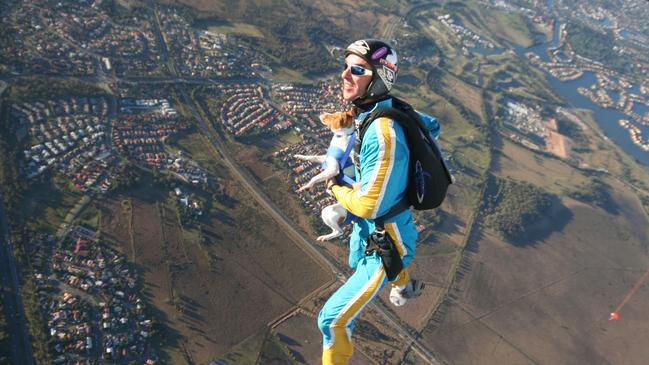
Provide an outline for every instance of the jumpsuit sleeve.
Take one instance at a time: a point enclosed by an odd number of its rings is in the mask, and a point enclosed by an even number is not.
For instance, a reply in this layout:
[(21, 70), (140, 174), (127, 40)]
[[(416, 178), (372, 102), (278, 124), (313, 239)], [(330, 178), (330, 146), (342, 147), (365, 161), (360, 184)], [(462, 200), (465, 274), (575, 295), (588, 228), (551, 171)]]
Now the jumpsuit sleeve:
[(434, 138), (438, 137), (440, 133), (440, 125), (437, 119), (436, 118), (420, 112), (418, 112), (418, 113), (422, 120), (426, 128), (427, 128)]
[(337, 201), (347, 210), (358, 217), (375, 219), (384, 196), (388, 180), (395, 161), (396, 138), (391, 119), (385, 118), (380, 118), (375, 120), (369, 128), (374, 128), (375, 139), (371, 138), (369, 129), (364, 138), (369, 139), (368, 143), (363, 143), (361, 150), (362, 161), (361, 170), (361, 183), (360, 188), (355, 189), (345, 186), (336, 185), (332, 186), (332, 192)]

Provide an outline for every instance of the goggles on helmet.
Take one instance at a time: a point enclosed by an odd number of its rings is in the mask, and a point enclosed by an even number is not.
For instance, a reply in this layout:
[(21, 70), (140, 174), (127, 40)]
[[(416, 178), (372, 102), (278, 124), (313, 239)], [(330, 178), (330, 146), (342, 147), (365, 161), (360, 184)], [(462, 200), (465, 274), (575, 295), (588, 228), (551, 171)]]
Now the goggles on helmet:
[(372, 71), (363, 67), (359, 65), (354, 65), (356, 64), (348, 65), (346, 62), (344, 65), (343, 71), (346, 71), (348, 67), (349, 68), (352, 75), (359, 76), (370, 76), (372, 75)]

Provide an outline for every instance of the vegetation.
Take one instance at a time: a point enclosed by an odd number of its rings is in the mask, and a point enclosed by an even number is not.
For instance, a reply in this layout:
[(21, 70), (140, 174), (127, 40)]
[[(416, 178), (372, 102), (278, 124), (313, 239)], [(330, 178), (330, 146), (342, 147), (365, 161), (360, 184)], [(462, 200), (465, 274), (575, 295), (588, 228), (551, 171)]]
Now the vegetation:
[[(26, 195), (30, 184), (26, 184), (18, 168), (18, 157), (21, 151), (23, 141), (16, 140), (15, 132), (9, 122), (7, 104), (3, 103), (0, 109), (0, 156), (4, 156), (0, 162), (0, 191), (4, 200), (4, 208), (7, 219), (12, 243), (21, 281), (23, 302), (30, 333), (34, 358), (38, 364), (48, 364), (52, 362), (49, 356), (48, 345), (44, 332), (44, 324), (40, 310), (40, 304), (34, 283), (32, 282), (30, 273), (32, 269), (29, 263), (28, 252), (30, 240), (32, 233), (27, 227), (28, 217), (33, 218), (24, 207), (29, 200)], [(40, 89), (44, 93), (44, 88)]]
[(574, 51), (579, 55), (602, 63), (612, 68), (621, 69), (625, 68), (628, 64), (628, 60), (614, 51), (615, 43), (612, 32), (601, 33), (587, 26), (573, 22), (569, 22), (566, 28), (568, 40), (572, 46)]
[(110, 16), (112, 20), (117, 21), (121, 21), (125, 19), (132, 19), (133, 17), (137, 17), (142, 18), (146, 17), (147, 10), (146, 5), (135, 2), (128, 3), (128, 7), (124, 6), (122, 1), (114, 0), (103, 0), (100, 4), (100, 9)]
[(488, 179), (487, 188), (482, 211), (485, 225), (507, 238), (515, 238), (526, 231), (526, 226), (541, 218), (551, 205), (552, 195), (540, 188), (525, 182), (519, 182), (490, 175)]
[(25, 78), (15, 82), (8, 91), (8, 100), (12, 103), (27, 101), (34, 101), (46, 99), (53, 99), (67, 97), (73, 95), (94, 96), (107, 94), (105, 90), (92, 83), (74, 79), (60, 79), (49, 77), (34, 76)]
[(117, 177), (113, 182), (113, 188), (111, 189), (111, 193), (115, 194), (127, 191), (127, 190), (136, 185), (141, 181), (141, 177), (139, 171), (132, 162), (128, 161), (119, 165), (117, 172), (118, 172)]
[(588, 140), (582, 129), (579, 125), (560, 114), (559, 114), (557, 118), (557, 125), (559, 133), (566, 136), (570, 138), (579, 145), (584, 146), (588, 145)]
[(617, 206), (613, 198), (608, 191), (612, 188), (609, 185), (599, 178), (595, 178), (589, 182), (578, 186), (575, 190), (567, 192), (568, 196), (574, 199), (584, 202), (593, 204), (612, 213), (617, 212)]
[[(36, 364), (50, 364), (51, 362), (48, 340), (45, 334), (46, 323), (42, 315), (39, 297), (37, 293), (37, 285), (33, 281), (30, 277), (23, 280), (22, 295), (29, 332), (32, 343), (32, 350)], [(27, 267), (25, 264), (20, 266)]]
[(463, 2), (453, 1), (444, 4), (444, 12), (447, 13), (455, 14), (461, 19), (462, 25), (486, 38), (501, 44), (504, 42), (516, 44), (525, 47), (532, 46), (534, 39), (530, 25), (524, 16), (516, 13), (511, 12), (507, 13), (483, 7), (476, 2)]
[(644, 195), (640, 197), (640, 199), (647, 215), (649, 215), (649, 196), (644, 196)]
[(9, 335), (6, 321), (5, 314), (1, 299), (4, 294), (4, 288), (2, 288), (2, 293), (0, 293), (0, 365), (11, 364), (10, 359), (11, 353), (9, 352), (10, 346), (10, 335)]
[[(199, 216), (200, 208), (204, 206), (203, 202), (198, 200), (196, 194), (190, 194), (188, 197), (188, 205), (186, 205), (178, 199), (174, 199), (176, 209), (179, 221), (182, 227), (186, 228), (196, 226), (199, 222), (200, 214)], [(194, 208), (191, 204), (194, 202), (198, 202), (199, 208)]]

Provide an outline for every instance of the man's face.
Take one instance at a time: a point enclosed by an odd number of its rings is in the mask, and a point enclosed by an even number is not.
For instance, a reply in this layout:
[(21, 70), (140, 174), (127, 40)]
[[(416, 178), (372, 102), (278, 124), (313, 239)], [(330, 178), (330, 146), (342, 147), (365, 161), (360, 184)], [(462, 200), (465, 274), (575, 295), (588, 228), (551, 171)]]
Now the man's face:
[[(371, 66), (362, 58), (354, 54), (349, 54), (345, 59), (345, 64), (346, 66), (341, 75), (343, 82), (342, 92), (343, 92), (343, 100), (350, 102), (363, 95), (364, 95), (367, 88), (372, 79), (371, 72)], [(366, 70), (365, 75), (356, 75), (351, 71), (352, 66), (359, 66)]]

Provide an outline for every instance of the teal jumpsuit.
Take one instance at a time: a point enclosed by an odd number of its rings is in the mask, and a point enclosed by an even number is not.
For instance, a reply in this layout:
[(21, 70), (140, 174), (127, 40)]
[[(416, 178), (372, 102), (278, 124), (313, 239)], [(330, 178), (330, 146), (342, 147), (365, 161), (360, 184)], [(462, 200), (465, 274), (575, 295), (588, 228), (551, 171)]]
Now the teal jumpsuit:
[[(354, 187), (335, 185), (331, 189), (335, 198), (347, 211), (358, 217), (353, 224), (350, 240), (349, 266), (355, 270), (349, 279), (328, 299), (318, 316), (318, 325), (323, 336), (323, 365), (342, 365), (347, 363), (353, 352), (351, 336), (355, 319), (386, 283), (387, 279), (380, 259), (376, 252), (366, 257), (365, 250), (367, 239), (374, 229), (373, 219), (384, 215), (403, 197), (407, 184), (409, 151), (403, 131), (399, 124), (384, 117), (372, 121), (363, 138), (359, 159), (360, 170), (356, 175), (360, 183)], [(391, 284), (396, 285), (404, 285), (410, 281), (407, 267), (414, 255), (417, 232), (410, 211), (406, 210), (385, 222), (385, 229), (395, 242), (405, 268)], [(435, 137), (439, 131), (439, 125), (435, 119), (424, 114), (420, 114), (424, 122)], [(356, 124), (377, 107), (390, 107), (393, 100), (389, 98), (379, 102), (356, 118)]]

